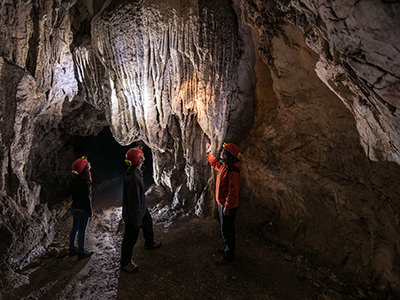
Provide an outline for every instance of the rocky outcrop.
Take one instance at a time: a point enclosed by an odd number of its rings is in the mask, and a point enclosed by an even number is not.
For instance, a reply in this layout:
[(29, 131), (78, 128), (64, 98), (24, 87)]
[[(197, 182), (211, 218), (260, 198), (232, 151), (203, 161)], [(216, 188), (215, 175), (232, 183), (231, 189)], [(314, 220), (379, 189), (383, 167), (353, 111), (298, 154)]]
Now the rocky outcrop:
[[(169, 218), (179, 212), (209, 215), (213, 204), (213, 175), (204, 157), (204, 143), (211, 142), (216, 155), (224, 141), (237, 142), (244, 151), (243, 162), (240, 222), (250, 230), (260, 229), (266, 237), (307, 254), (318, 262), (337, 265), (350, 273), (358, 275), (363, 282), (389, 291), (400, 292), (400, 275), (397, 266), (400, 259), (399, 218), (400, 174), (398, 101), (399, 97), (398, 4), (393, 2), (276, 0), (272, 1), (241, 0), (229, 1), (162, 1), (150, 0), (128, 1), (2, 1), (0, 13), (0, 46), (1, 148), (3, 152), (0, 163), (3, 215), (14, 209), (25, 222), (36, 224), (31, 230), (14, 235), (11, 229), (12, 219), (5, 217), (0, 231), (8, 240), (17, 241), (36, 232), (31, 244), (23, 246), (18, 255), (4, 244), (1, 248), (13, 267), (21, 266), (38, 249), (44, 248), (52, 237), (50, 215), (45, 204), (64, 180), (74, 155), (67, 142), (72, 135), (95, 135), (108, 124), (116, 140), (125, 145), (140, 140), (152, 149), (155, 186), (149, 198), (163, 199), (156, 208), (155, 214)], [(36, 218), (49, 221), (36, 223)]]
[[(238, 5), (243, 13), (244, 22), (252, 26), (254, 38), (259, 48), (256, 64), (258, 110), (252, 131), (242, 146), (246, 147), (243, 177), (245, 181), (243, 206), (248, 209), (249, 222), (262, 229), (266, 237), (311, 254), (319, 261), (333, 263), (352, 273), (357, 273), (363, 282), (377, 284), (380, 288), (399, 291), (399, 274), (396, 266), (399, 256), (398, 222), (399, 200), (399, 168), (397, 164), (388, 162), (371, 162), (378, 159), (398, 162), (397, 140), (399, 120), (394, 107), (390, 110), (383, 102), (393, 102), (391, 97), (382, 98), (371, 85), (367, 84), (367, 74), (360, 71), (364, 68), (369, 68), (369, 76), (382, 74), (381, 83), (391, 74), (396, 73), (388, 61), (379, 63), (371, 42), (380, 33), (375, 29), (380, 26), (384, 37), (389, 29), (397, 27), (389, 4), (379, 7), (379, 11), (385, 11), (387, 20), (384, 25), (371, 19), (374, 25), (366, 26), (362, 35), (355, 35), (351, 40), (340, 34), (333, 37), (327, 34), (325, 28), (331, 26), (333, 31), (343, 20), (318, 14), (330, 5), (323, 4), (315, 11), (310, 8), (319, 6), (310, 2), (302, 5), (296, 1), (287, 1), (279, 6), (258, 2), (241, 1)], [(349, 61), (354, 61), (353, 52), (345, 50), (335, 38), (340, 38), (367, 57), (370, 62), (353, 70)], [(353, 24), (366, 22), (366, 16), (360, 17), (356, 9), (343, 4), (342, 9), (346, 7)], [(355, 34), (357, 28), (350, 27), (342, 30)], [(377, 147), (386, 141), (394, 147)], [(395, 57), (399, 53), (386, 52), (387, 57)], [(363, 7), (368, 1), (356, 4)], [(331, 70), (340, 70), (341, 76)], [(397, 39), (388, 39), (389, 44)], [(261, 209), (265, 214), (258, 214)]]
[[(37, 205), (33, 212), (29, 212), (18, 204), (14, 199), (9, 197), (0, 191), (0, 212), (1, 222), (0, 220), (1, 235), (0, 250), (2, 254), (0, 261), (2, 275), (1, 282), (3, 287), (15, 287), (26, 283), (26, 277), (13, 271), (24, 266), (37, 256), (43, 254), (48, 245), (51, 243), (54, 236), (54, 222), (47, 206)], [(6, 289), (0, 292), (1, 296)]]
[(15, 285), (24, 280), (16, 275), (12, 275), (12, 270), (27, 263), (34, 257), (43, 252), (51, 241), (54, 234), (52, 229), (54, 221), (46, 205), (41, 205), (39, 200), (40, 186), (26, 179), (26, 168), (32, 143), (35, 120), (41, 108), (41, 103), (37, 96), (37, 87), (33, 77), (19, 67), (0, 58), (0, 72), (1, 82), (0, 87), (1, 119), (0, 123), (1, 129), (0, 137), (2, 158), (0, 162), (1, 189), (0, 196), (0, 228), (1, 239), (0, 248), (1, 256), (2, 284), (8, 287), (7, 280)]
[(318, 3), (318, 1), (292, 1), (282, 7), (287, 19), (301, 28), (305, 35), (307, 45), (317, 53), (319, 57), (316, 67), (316, 72), (321, 79), (341, 100), (353, 114), (360, 137), (360, 141), (368, 157), (374, 161), (392, 161), (400, 163), (399, 109), (400, 63), (400, 52), (397, 46), (400, 39), (400, 20), (396, 17), (400, 11), (398, 3), (391, 2), (381, 3), (374, 1), (336, 1), (332, 3)]
[[(69, 49), (72, 39), (68, 11), (72, 2), (54, 3), (50, 1), (34, 2), (28, 1), (3, 1), (0, 6), (0, 54), (0, 122), (1, 130), (0, 139), (1, 155), (0, 166), (1, 188), (0, 226), (1, 238), (1, 252), (2, 286), (18, 285), (23, 278), (19, 278), (11, 271), (23, 266), (36, 256), (42, 253), (51, 242), (54, 235), (53, 226), (55, 221), (41, 195), (43, 182), (45, 191), (56, 184), (53, 170), (56, 165), (53, 160), (58, 152), (62, 151), (65, 142), (60, 139), (61, 135), (55, 133), (62, 122), (63, 114), (67, 114), (64, 103), (69, 103), (77, 93), (77, 83), (74, 72), (72, 56)], [(91, 118), (83, 118), (82, 131), (75, 123), (71, 132), (77, 132), (81, 135), (95, 131), (97, 125), (87, 128)]]
[[(110, 87), (108, 102), (103, 102), (115, 137), (121, 144), (128, 144), (136, 140), (143, 140), (153, 151), (156, 183), (160, 184), (174, 193), (180, 190), (181, 201), (193, 206), (193, 197), (198, 198), (209, 175), (204, 158), (204, 143), (212, 140), (217, 149), (226, 138), (236, 140), (248, 130), (252, 122), (253, 102), (252, 86), (248, 59), (241, 56), (242, 47), (234, 11), (227, 1), (219, 1), (218, 5), (199, 3), (195, 1), (157, 4), (150, 1), (140, 1), (128, 3), (118, 1), (103, 8), (92, 21), (91, 29), (92, 44), (88, 47), (84, 45), (75, 53), (76, 61), (82, 62), (79, 68), (83, 70), (96, 70), (97, 58), (106, 71), (100, 70), (94, 73), (94, 77), (106, 79)], [(81, 72), (84, 85), (99, 92), (93, 99), (99, 99), (103, 89), (97, 84), (93, 86), (93, 76), (86, 76)], [(243, 117), (239, 127), (234, 121), (239, 115)]]

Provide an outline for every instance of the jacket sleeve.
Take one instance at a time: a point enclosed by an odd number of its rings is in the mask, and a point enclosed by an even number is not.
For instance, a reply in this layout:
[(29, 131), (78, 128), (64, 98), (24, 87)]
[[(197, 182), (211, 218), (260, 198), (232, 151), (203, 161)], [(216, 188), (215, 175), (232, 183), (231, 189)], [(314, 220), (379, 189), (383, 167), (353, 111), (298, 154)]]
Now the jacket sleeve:
[(86, 200), (85, 207), (87, 208), (85, 208), (91, 218), (92, 214), (93, 215), (92, 209), (92, 205), (91, 200), (92, 196), (91, 183), (87, 181), (85, 187), (85, 195), (87, 202)]
[(221, 166), (221, 162), (215, 158), (213, 154), (210, 151), (208, 154), (207, 152), (207, 157), (210, 164), (214, 169), (219, 170)]
[(237, 207), (239, 203), (239, 199), (240, 179), (240, 174), (237, 172), (229, 172), (228, 175), (229, 184), (228, 188), (228, 192), (225, 203), (224, 207), (228, 210), (234, 207)]
[(134, 176), (127, 179), (124, 184), (123, 197), (123, 219), (125, 223), (134, 224), (138, 225), (138, 192), (137, 183)]

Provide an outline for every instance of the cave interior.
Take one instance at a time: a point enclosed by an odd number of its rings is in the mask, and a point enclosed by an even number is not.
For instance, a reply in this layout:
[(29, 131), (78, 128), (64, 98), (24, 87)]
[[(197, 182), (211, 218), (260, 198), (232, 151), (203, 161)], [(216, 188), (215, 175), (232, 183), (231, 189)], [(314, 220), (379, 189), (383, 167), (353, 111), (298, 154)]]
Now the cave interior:
[[(175, 1), (71, 0), (13, 0), (0, 3), (0, 120), (1, 174), (0, 211), (1, 295), (7, 299), (46, 299), (50, 297), (82, 299), (129, 299), (133, 293), (142, 298), (211, 299), (219, 284), (229, 281), (237, 287), (214, 294), (231, 299), (400, 299), (400, 18), (400, 3), (396, 1), (259, 0)], [(114, 233), (121, 215), (122, 180), (127, 167), (124, 162), (126, 150), (139, 145), (146, 156), (144, 174), (147, 199), (157, 234), (166, 241), (165, 252), (153, 264), (165, 265), (164, 283), (158, 283), (156, 275), (143, 271), (157, 288), (134, 291), (129, 286), (129, 278), (119, 274), (118, 265), (121, 236)], [(237, 143), (242, 153), (240, 200), (237, 221), (239, 264), (224, 270), (199, 266), (210, 247), (217, 247), (220, 236), (215, 199), (216, 174), (206, 160), (206, 142), (211, 144), (213, 154), (218, 158), (224, 142)], [(88, 243), (96, 252), (92, 259), (75, 265), (64, 255), (69, 227), (71, 163), (84, 155), (92, 164), (94, 215), (88, 229)], [(144, 252), (137, 250), (141, 268), (155, 268)], [(176, 280), (184, 282), (197, 271), (199, 277), (181, 290)], [(177, 244), (186, 263), (168, 252)], [(212, 285), (202, 278), (222, 277)], [(52, 280), (48, 272), (62, 272)], [(300, 265), (306, 275), (295, 275)], [(276, 279), (282, 289), (270, 285)], [(253, 291), (245, 297), (245, 289)], [(146, 284), (143, 278), (137, 284)]]

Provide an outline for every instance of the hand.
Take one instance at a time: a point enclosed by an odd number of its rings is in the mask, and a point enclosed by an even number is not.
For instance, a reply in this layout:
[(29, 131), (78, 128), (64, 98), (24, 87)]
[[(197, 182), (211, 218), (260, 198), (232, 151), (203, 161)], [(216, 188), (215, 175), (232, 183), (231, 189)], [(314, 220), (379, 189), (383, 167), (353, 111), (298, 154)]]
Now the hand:
[(223, 215), (228, 216), (229, 216), (229, 211), (225, 206), (223, 209)]
[(211, 152), (211, 145), (208, 143), (206, 143), (206, 151), (207, 153)]

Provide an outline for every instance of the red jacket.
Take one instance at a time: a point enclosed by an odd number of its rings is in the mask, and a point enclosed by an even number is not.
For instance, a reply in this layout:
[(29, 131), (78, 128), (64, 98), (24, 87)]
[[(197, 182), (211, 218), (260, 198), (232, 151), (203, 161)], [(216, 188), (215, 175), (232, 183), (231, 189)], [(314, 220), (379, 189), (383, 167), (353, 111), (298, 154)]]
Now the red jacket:
[[(240, 177), (240, 173), (235, 171), (228, 171), (228, 166), (222, 163), (214, 157), (211, 152), (207, 154), (208, 160), (213, 168), (218, 171), (217, 175), (216, 184), (216, 200), (219, 204), (227, 209), (235, 208), (239, 206), (239, 199)], [(233, 165), (240, 170), (241, 166), (241, 162), (238, 162)]]

